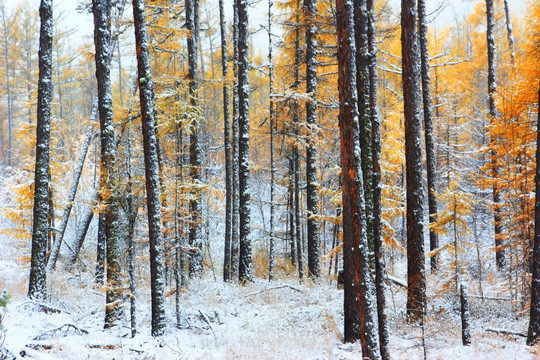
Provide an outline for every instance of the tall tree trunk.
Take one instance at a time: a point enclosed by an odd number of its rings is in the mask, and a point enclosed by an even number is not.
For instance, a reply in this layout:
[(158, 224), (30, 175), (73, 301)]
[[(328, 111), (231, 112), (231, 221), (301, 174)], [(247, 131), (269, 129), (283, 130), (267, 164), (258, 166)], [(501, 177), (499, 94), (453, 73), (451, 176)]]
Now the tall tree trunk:
[[(495, 243), (496, 265), (499, 270), (503, 269), (506, 265), (505, 252), (503, 248), (504, 243), (503, 239), (502, 216), (500, 207), (501, 201), (499, 193), (500, 189), (497, 183), (498, 173), (498, 168), (497, 155), (494, 148), (497, 140), (492, 134), (491, 141), (491, 163), (493, 181), (492, 192), (494, 207), (494, 227)], [(497, 112), (495, 102), (496, 86), (495, 63), (495, 43), (493, 31), (494, 29), (494, 19), (493, 0), (486, 0), (487, 28), (486, 34), (487, 38), (488, 66), (488, 86), (490, 123), (492, 123), (497, 116)]]
[[(299, 199), (300, 195), (299, 182), (300, 163), (299, 156), (299, 148), (298, 144), (300, 143), (299, 124), (299, 105), (297, 97), (293, 98), (293, 115), (294, 137), (292, 147), (292, 162), (293, 176), (293, 207), (295, 236), (297, 257), (299, 278), (303, 279), (303, 259), (301, 242), (300, 215), (300, 204)], [(294, 80), (294, 84), (290, 87), (297, 93), (300, 82), (300, 58), (302, 55), (302, 51), (300, 47), (300, 13), (300, 0), (296, 0), (296, 14), (295, 37)]]
[(248, 12), (246, 0), (235, 0), (237, 5), (238, 17), (238, 87), (239, 133), (238, 163), (239, 179), (239, 236), (240, 253), (239, 270), (239, 278), (240, 282), (253, 281), (253, 275), (252, 254), (250, 232), (250, 199), (249, 176), (250, 169), (249, 158), (249, 132), (250, 128), (249, 103), (249, 95), (250, 97), (248, 68), (249, 64), (248, 53)]
[(406, 216), (407, 220), (407, 257), (408, 279), (407, 314), (411, 320), (422, 320), (425, 313), (426, 298), (424, 235), (422, 176), (421, 123), (421, 61), (416, 29), (416, 0), (402, 0), (401, 21), (402, 34), (401, 38), (402, 46), (403, 86), (405, 125), (406, 188), (407, 200)]
[(39, 299), (46, 299), (46, 254), (48, 230), (47, 219), (49, 210), (48, 205), (49, 176), (48, 172), (49, 164), (50, 124), (51, 116), (52, 86), (51, 76), (52, 72), (53, 11), (52, 0), (41, 0), (39, 12), (41, 21), (40, 30), (39, 63), (38, 97), (37, 104), (36, 153), (34, 189), (34, 196), (32, 242), (30, 275), (28, 297)]
[[(438, 206), (436, 196), (436, 162), (433, 135), (433, 130), (432, 101), (430, 83), (430, 73), (429, 54), (425, 0), (418, 0), (418, 27), (421, 56), (421, 66), (422, 92), (426, 153), (427, 175), (427, 185), (429, 218), (429, 224), (436, 223), (438, 218)], [(430, 244), (430, 251), (433, 251), (439, 247), (438, 237), (435, 231), (431, 227), (429, 232)], [(436, 254), (430, 258), (431, 271), (433, 272), (437, 269), (438, 261), (438, 255)]]
[(338, 82), (340, 103), (339, 122), (341, 138), (341, 149), (343, 212), (344, 289), (344, 341), (351, 341), (361, 340), (363, 357), (370, 359), (379, 359), (378, 338), (374, 315), (374, 299), (370, 296), (373, 285), (368, 264), (366, 223), (361, 160), (356, 153), (360, 145), (360, 131), (358, 121), (356, 74), (356, 54), (354, 20), (354, 7), (352, 1), (336, 0), (336, 9), (338, 44)]
[(118, 179), (116, 175), (116, 143), (113, 116), (112, 89), (110, 71), (113, 50), (111, 32), (111, 0), (93, 0), (94, 32), (96, 75), (98, 90), (98, 108), (100, 121), (101, 149), (100, 191), (102, 201), (106, 204), (104, 212), (107, 245), (106, 250), (107, 283), (106, 300), (105, 328), (115, 326), (122, 315), (121, 299), (123, 286), (122, 281), (122, 273), (120, 261), (121, 254), (120, 245), (120, 229), (119, 208)]
[(226, 199), (225, 224), (224, 260), (223, 273), (223, 279), (226, 283), (231, 280), (231, 233), (232, 201), (232, 169), (230, 129), (229, 96), (229, 89), (227, 80), (229, 72), (228, 67), (226, 36), (226, 26), (223, 0), (219, 0), (220, 31), (221, 35), (221, 49), (222, 55), (221, 59), (223, 82), (223, 105), (224, 127), (224, 140)]
[(233, 88), (233, 111), (231, 128), (232, 136), (232, 173), (233, 179), (231, 201), (232, 201), (231, 238), (231, 278), (238, 278), (239, 256), (239, 184), (239, 160), (238, 156), (239, 128), (239, 104), (238, 71), (238, 61), (239, 57), (238, 52), (238, 9), (237, 2), (233, 1), (233, 68), (235, 81)]
[(275, 231), (274, 227), (275, 213), (275, 170), (275, 151), (274, 147), (275, 127), (275, 116), (273, 96), (274, 94), (274, 75), (273, 52), (272, 15), (273, 0), (268, 0), (268, 50), (269, 72), (269, 105), (270, 139), (270, 172), (271, 176), (270, 183), (270, 223), (269, 246), (269, 280), (272, 281), (274, 277), (275, 249)]
[(308, 268), (309, 276), (315, 278), (320, 278), (320, 248), (319, 227), (317, 218), (319, 202), (318, 189), (317, 164), (317, 149), (316, 145), (317, 129), (317, 54), (318, 44), (316, 35), (317, 29), (316, 23), (317, 13), (317, 0), (304, 0), (305, 15), (306, 23), (306, 92), (310, 96), (310, 100), (306, 104), (306, 120), (310, 135), (307, 139), (306, 156), (306, 175), (307, 189), (306, 193), (307, 201), (307, 233), (308, 255)]
[(527, 340), (527, 345), (533, 345), (537, 343), (540, 336), (540, 195), (539, 197), (540, 191), (540, 86), (538, 92), (538, 106), (537, 135), (536, 164), (535, 191), (535, 220), (532, 268), (531, 296), (530, 311), (530, 316)]
[[(190, 101), (192, 106), (198, 106), (198, 80), (197, 61), (198, 35), (198, 0), (185, 0), (186, 22), (186, 27), (189, 32), (187, 40), (189, 73), (189, 87)], [(199, 191), (193, 189), (190, 204), (191, 221), (190, 226), (189, 243), (192, 248), (190, 252), (189, 273), (190, 276), (202, 276), (203, 264), (201, 217), (201, 211), (202, 211)], [(202, 163), (201, 156), (201, 151), (199, 135), (199, 124), (197, 123), (191, 125), (190, 138), (190, 174), (193, 184), (196, 185), (201, 182), (201, 167)]]
[(382, 207), (381, 188), (382, 190), (381, 169), (381, 142), (379, 110), (377, 102), (378, 96), (378, 86), (377, 63), (376, 32), (374, 10), (374, 0), (367, 0), (368, 22), (368, 44), (370, 57), (369, 64), (369, 73), (370, 91), (369, 95), (370, 107), (370, 114), (372, 127), (372, 151), (373, 173), (372, 183), (373, 189), (373, 219), (374, 217), (373, 229), (375, 260), (375, 275), (377, 303), (377, 312), (381, 358), (384, 360), (389, 360), (390, 356), (388, 347), (389, 343), (388, 323), (385, 311), (386, 307), (386, 295), (385, 297), (386, 284), (385, 280), (386, 274), (383, 252)]
[(141, 112), (145, 166), (147, 202), (149, 234), (150, 254), (152, 317), (152, 336), (159, 336), (163, 334), (166, 326), (165, 314), (164, 283), (162, 253), (161, 216), (160, 201), (159, 172), (157, 157), (156, 127), (154, 116), (154, 86), (150, 68), (149, 47), (145, 22), (145, 8), (143, 0), (133, 0), (134, 21), (138, 68), (138, 77)]

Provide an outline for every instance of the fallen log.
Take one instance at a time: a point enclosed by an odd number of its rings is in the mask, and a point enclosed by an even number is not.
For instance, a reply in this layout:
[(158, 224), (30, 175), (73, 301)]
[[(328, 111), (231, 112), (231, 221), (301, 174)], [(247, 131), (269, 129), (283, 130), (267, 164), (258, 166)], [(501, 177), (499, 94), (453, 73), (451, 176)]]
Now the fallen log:
[(501, 329), (490, 328), (486, 328), (485, 331), (489, 332), (493, 332), (498, 334), (511, 335), (518, 336), (526, 338), (527, 336), (527, 334), (525, 333), (511, 330)]

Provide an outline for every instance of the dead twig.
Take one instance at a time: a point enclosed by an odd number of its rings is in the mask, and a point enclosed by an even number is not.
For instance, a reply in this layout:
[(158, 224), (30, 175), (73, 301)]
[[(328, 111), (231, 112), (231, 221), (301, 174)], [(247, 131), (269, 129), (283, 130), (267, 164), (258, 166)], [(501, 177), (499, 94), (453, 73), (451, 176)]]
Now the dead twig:
[(259, 294), (270, 290), (274, 290), (284, 288), (289, 288), (293, 290), (298, 292), (303, 293), (303, 291), (297, 288), (287, 284), (282, 284), (280, 285), (266, 288), (256, 292), (246, 294), (244, 297), (247, 297)]
[(501, 334), (518, 336), (526, 338), (528, 336), (525, 333), (511, 330), (502, 329), (486, 328), (485, 331), (489, 332), (493, 332), (497, 334)]

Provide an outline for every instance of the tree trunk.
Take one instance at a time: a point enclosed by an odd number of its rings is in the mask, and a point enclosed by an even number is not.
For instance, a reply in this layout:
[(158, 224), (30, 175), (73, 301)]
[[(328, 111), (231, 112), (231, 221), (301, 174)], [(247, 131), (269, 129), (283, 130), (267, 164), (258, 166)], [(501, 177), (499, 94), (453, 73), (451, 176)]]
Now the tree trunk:
[(416, 29), (416, 0), (402, 0), (401, 20), (402, 36), (401, 34), (402, 48), (403, 85), (405, 128), (406, 183), (407, 205), (406, 217), (407, 221), (407, 253), (408, 283), (407, 314), (412, 321), (423, 319), (426, 301), (425, 288), (425, 262), (423, 226), (424, 222), (423, 215), (422, 166), (421, 135), (421, 76), (420, 69), (421, 61)]
[(356, 77), (356, 56), (354, 18), (354, 7), (352, 1), (336, 0), (338, 47), (338, 82), (340, 103), (339, 122), (341, 138), (341, 149), (343, 212), (344, 288), (344, 341), (351, 341), (361, 340), (363, 357), (370, 359), (379, 359), (378, 336), (373, 313), (374, 299), (370, 296), (373, 285), (368, 266), (366, 223), (361, 160), (356, 153), (360, 145), (360, 139), (358, 119)]
[(9, 47), (10, 43), (9, 34), (9, 26), (6, 19), (6, 8), (4, 7), (0, 10), (2, 19), (2, 23), (4, 30), (4, 48), (5, 66), (6, 88), (7, 101), (8, 123), (8, 166), (11, 167), (12, 165), (12, 157), (13, 125), (13, 98), (11, 86), (11, 72), (10, 65), (11, 57), (9, 53)]
[(386, 273), (383, 252), (382, 207), (381, 188), (382, 190), (381, 169), (381, 142), (379, 110), (377, 102), (378, 94), (377, 76), (376, 37), (376, 32), (374, 12), (374, 0), (367, 0), (368, 22), (368, 42), (370, 58), (369, 65), (370, 93), (369, 93), (371, 125), (372, 133), (372, 151), (373, 173), (372, 183), (373, 191), (373, 229), (375, 260), (375, 275), (377, 303), (377, 312), (381, 358), (384, 360), (389, 360), (390, 356), (388, 347), (389, 343), (388, 323), (385, 311), (386, 307), (386, 298), (385, 294), (386, 286)]
[(145, 23), (145, 8), (143, 0), (133, 0), (135, 36), (137, 53), (139, 93), (140, 97), (145, 167), (149, 235), (150, 253), (152, 316), (152, 336), (159, 336), (163, 334), (166, 326), (165, 315), (164, 282), (162, 256), (162, 243), (159, 174), (157, 155), (156, 127), (154, 116), (154, 86), (150, 68), (149, 47)]
[(98, 107), (101, 133), (101, 159), (100, 190), (101, 198), (105, 205), (104, 216), (106, 224), (106, 242), (107, 246), (106, 253), (107, 280), (105, 328), (115, 326), (122, 315), (121, 299), (123, 286), (122, 281), (122, 273), (120, 261), (121, 254), (120, 245), (120, 229), (119, 208), (118, 179), (115, 173), (116, 169), (116, 145), (113, 114), (112, 92), (110, 70), (113, 49), (111, 33), (111, 0), (93, 0), (94, 32), (96, 75), (98, 90)]
[(535, 220), (532, 268), (531, 296), (530, 311), (530, 318), (528, 330), (527, 343), (529, 345), (533, 345), (537, 343), (540, 336), (540, 195), (540, 138), (540, 87), (538, 93), (538, 106), (537, 135), (536, 164), (535, 193)]
[(513, 30), (508, 2), (508, 0), (504, 0), (505, 14), (506, 19), (507, 35), (509, 46), (511, 53), (511, 59), (513, 65), (515, 60), (514, 39), (513, 34)]
[(306, 175), (307, 189), (306, 193), (307, 201), (307, 233), (308, 255), (308, 270), (309, 276), (316, 279), (320, 277), (320, 249), (319, 226), (317, 218), (319, 202), (318, 189), (317, 164), (317, 149), (316, 145), (317, 129), (317, 52), (318, 46), (316, 34), (317, 30), (316, 22), (317, 14), (317, 0), (304, 0), (305, 15), (306, 23), (306, 92), (310, 96), (310, 100), (306, 104), (306, 121), (310, 134), (307, 138), (306, 157)]
[(74, 245), (72, 246), (74, 251), (72, 254), (72, 257), (70, 261), (70, 266), (73, 266), (77, 261), (83, 244), (91, 222), (94, 216), (93, 207), (99, 199), (98, 191), (96, 187), (95, 193), (92, 197), (92, 202), (85, 210), (82, 216), (76, 233)]
[(462, 345), (471, 345), (470, 322), (470, 312), (469, 308), (467, 286), (463, 282), (460, 286), (460, 292), (461, 312), (462, 334)]
[(28, 297), (38, 299), (46, 299), (46, 254), (48, 230), (47, 222), (48, 212), (48, 203), (49, 177), (48, 173), (49, 163), (49, 152), (51, 121), (52, 81), (51, 82), (52, 67), (53, 12), (52, 0), (41, 0), (39, 12), (41, 21), (40, 34), (39, 61), (39, 70), (37, 112), (36, 145), (36, 151), (33, 218), (31, 262)]
[[(430, 77), (429, 50), (428, 44), (426, 12), (425, 5), (425, 0), (418, 0), (418, 26), (421, 57), (422, 98), (423, 102), (424, 127), (425, 131), (426, 162), (427, 166), (427, 185), (429, 218), (429, 224), (436, 223), (438, 218), (438, 206), (436, 196), (436, 162), (433, 135), (432, 96), (431, 98)], [(438, 237), (434, 230), (430, 229), (429, 233), (430, 243), (430, 251), (433, 251), (439, 247)], [(431, 272), (437, 271), (438, 259), (438, 253), (430, 258)]]
[(223, 105), (224, 127), (224, 142), (225, 164), (226, 209), (225, 214), (225, 231), (224, 254), (223, 279), (226, 283), (231, 280), (231, 233), (232, 201), (232, 167), (230, 129), (229, 96), (229, 88), (227, 84), (228, 72), (229, 74), (228, 65), (226, 35), (226, 26), (223, 0), (219, 0), (220, 31), (221, 35), (221, 49), (222, 55), (221, 59), (223, 82)]
[[(504, 243), (503, 239), (502, 216), (500, 207), (501, 201), (499, 191), (499, 185), (497, 184), (498, 170), (497, 155), (494, 148), (497, 139), (492, 134), (491, 143), (491, 155), (493, 183), (492, 191), (494, 207), (494, 230), (495, 242), (496, 264), (498, 269), (501, 270), (506, 266), (505, 252), (502, 247)], [(495, 68), (495, 43), (493, 31), (494, 29), (494, 19), (493, 0), (486, 0), (487, 28), (486, 34), (487, 38), (488, 66), (488, 82), (489, 110), (490, 122), (492, 123), (497, 116), (497, 112), (495, 102), (496, 85)]]
[(240, 282), (253, 281), (253, 275), (252, 254), (250, 232), (250, 199), (249, 176), (250, 169), (249, 158), (249, 133), (250, 129), (249, 102), (249, 94), (250, 96), (248, 68), (249, 64), (248, 53), (248, 12), (246, 0), (235, 0), (237, 5), (238, 17), (238, 83), (239, 137), (238, 159), (239, 183), (239, 236), (240, 253), (239, 264), (239, 278)]
[[(187, 40), (189, 73), (189, 92), (191, 105), (195, 107), (198, 106), (198, 74), (197, 65), (198, 29), (198, 0), (185, 0), (186, 22), (186, 27), (189, 33)], [(192, 198), (190, 201), (190, 209), (191, 217), (189, 239), (189, 243), (192, 248), (190, 252), (189, 273), (190, 277), (195, 276), (202, 276), (203, 266), (202, 238), (201, 221), (201, 211), (200, 192), (192, 188)], [(191, 125), (190, 140), (190, 175), (194, 186), (200, 184), (201, 180), (201, 151), (199, 135), (199, 124), (196, 123)]]
[(238, 9), (237, 2), (233, 0), (233, 21), (232, 25), (233, 29), (233, 69), (235, 78), (235, 82), (233, 88), (233, 111), (231, 128), (232, 136), (232, 173), (233, 179), (231, 201), (232, 199), (231, 240), (231, 278), (235, 279), (238, 277), (239, 257), (239, 195), (239, 155), (238, 151), (239, 133), (239, 104), (238, 71)]
[(106, 255), (106, 250), (107, 246), (106, 241), (106, 222), (104, 213), (99, 213), (98, 224), (97, 244), (96, 255), (96, 264), (95, 279), (97, 284), (103, 284), (104, 277), (105, 273)]
[(275, 249), (275, 231), (274, 227), (275, 213), (275, 170), (275, 151), (274, 147), (275, 127), (275, 115), (273, 98), (274, 88), (274, 75), (272, 29), (272, 15), (273, 0), (268, 0), (268, 50), (269, 72), (269, 105), (270, 139), (270, 172), (271, 176), (270, 183), (270, 224), (269, 247), (269, 281), (272, 281), (274, 277)]

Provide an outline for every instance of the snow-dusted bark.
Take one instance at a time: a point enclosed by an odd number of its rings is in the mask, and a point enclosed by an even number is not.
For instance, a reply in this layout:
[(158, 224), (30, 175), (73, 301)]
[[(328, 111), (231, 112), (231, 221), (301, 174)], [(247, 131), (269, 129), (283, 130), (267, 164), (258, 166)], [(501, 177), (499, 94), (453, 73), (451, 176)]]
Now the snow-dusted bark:
[(460, 283), (460, 294), (461, 312), (462, 334), (462, 345), (468, 345), (471, 343), (470, 324), (470, 310), (468, 300), (468, 296), (467, 285), (464, 283)]
[(121, 265), (119, 206), (119, 199), (116, 187), (117, 178), (115, 174), (116, 159), (117, 155), (113, 114), (112, 90), (110, 70), (113, 46), (111, 32), (111, 0), (93, 0), (94, 28), (94, 41), (96, 52), (95, 57), (97, 86), (98, 84), (98, 109), (100, 122), (101, 150), (100, 196), (102, 201), (105, 205), (104, 213), (106, 238), (106, 275), (107, 283), (106, 302), (105, 327), (110, 327), (115, 325), (122, 315), (122, 307), (120, 302), (123, 289)]
[(249, 100), (250, 92), (249, 87), (248, 30), (248, 6), (246, 0), (236, 0), (238, 15), (238, 89), (239, 134), (238, 141), (239, 205), (239, 271), (239, 278), (240, 282), (253, 281), (252, 251), (250, 233), (250, 198), (249, 175), (250, 171), (249, 156), (250, 119), (249, 112)]
[(388, 350), (389, 338), (388, 325), (385, 311), (386, 307), (386, 299), (385, 295), (386, 285), (386, 274), (383, 253), (382, 207), (381, 190), (382, 186), (381, 173), (381, 142), (379, 110), (377, 102), (378, 94), (377, 80), (378, 78), (377, 70), (376, 43), (376, 31), (374, 13), (374, 0), (367, 0), (368, 22), (368, 44), (370, 57), (369, 62), (370, 94), (369, 94), (372, 137), (372, 151), (373, 173), (372, 183), (373, 191), (373, 235), (375, 258), (375, 275), (377, 303), (377, 308), (378, 328), (381, 358), (384, 360), (390, 359), (389, 348)]
[(402, 67), (405, 125), (406, 188), (407, 206), (406, 214), (407, 224), (407, 257), (408, 281), (407, 314), (413, 320), (422, 320), (424, 315), (426, 302), (425, 285), (425, 265), (423, 203), (422, 174), (421, 123), (421, 61), (419, 45), (416, 29), (416, 0), (402, 0), (401, 19)]
[(513, 33), (513, 29), (511, 21), (510, 11), (508, 3), (508, 0), (504, 0), (505, 14), (506, 22), (507, 34), (507, 38), (509, 43), (509, 47), (511, 52), (511, 56), (512, 64), (515, 60), (514, 39)]
[[(300, 212), (300, 189), (299, 180), (300, 170), (299, 147), (299, 139), (300, 135), (299, 128), (299, 115), (300, 109), (298, 99), (294, 98), (292, 106), (293, 110), (293, 114), (294, 138), (292, 146), (293, 194), (293, 203), (294, 209), (293, 213), (294, 217), (294, 237), (296, 241), (297, 267), (300, 280), (303, 278), (303, 254), (301, 235)], [(299, 26), (295, 26), (295, 39), (294, 44), (295, 48), (294, 67), (294, 82), (291, 88), (297, 93), (300, 82), (300, 59), (302, 55), (302, 50), (300, 46), (300, 31)], [(296, 24), (300, 24), (300, 18), (299, 14), (300, 10), (300, 0), (296, 0)]]
[(317, 135), (317, 52), (318, 45), (316, 35), (317, 31), (316, 19), (317, 15), (317, 0), (304, 0), (304, 4), (306, 24), (306, 92), (312, 99), (306, 103), (306, 121), (310, 131), (310, 135), (307, 139), (306, 156), (306, 175), (307, 189), (306, 193), (308, 218), (307, 219), (308, 270), (310, 277), (316, 278), (320, 278), (320, 250), (319, 229), (318, 220), (315, 218), (318, 214), (319, 197), (318, 192), (317, 159), (317, 149), (315, 139)]
[(356, 76), (356, 52), (354, 18), (354, 6), (353, 1), (345, 0), (336, 0), (337, 35), (338, 39), (338, 83), (340, 103), (339, 122), (341, 138), (341, 150), (343, 213), (344, 287), (344, 341), (351, 341), (361, 340), (363, 357), (370, 359), (379, 359), (378, 337), (374, 309), (375, 304), (373, 284), (368, 264), (368, 251), (364, 192), (360, 143), (360, 130)]
[[(424, 133), (426, 152), (427, 176), (427, 190), (428, 198), (429, 220), (430, 224), (437, 222), (438, 215), (437, 214), (438, 210), (436, 194), (436, 162), (433, 135), (433, 111), (430, 83), (430, 76), (429, 53), (427, 30), (428, 31), (426, 15), (425, 0), (418, 0), (418, 31), (421, 54), (421, 68), (422, 88), (423, 110), (425, 135)], [(430, 251), (436, 250), (439, 246), (437, 233), (431, 228), (429, 233), (430, 241)], [(437, 269), (438, 257), (438, 253), (430, 258), (430, 263), (432, 272)]]
[(227, 79), (229, 71), (228, 66), (226, 32), (226, 26), (223, 0), (219, 0), (220, 33), (221, 35), (221, 49), (222, 55), (221, 59), (223, 82), (223, 86), (222, 90), (223, 94), (224, 137), (225, 169), (226, 210), (225, 213), (225, 230), (224, 253), (223, 279), (226, 283), (231, 280), (231, 228), (232, 206), (232, 176), (230, 126), (229, 97), (229, 88), (227, 84)]
[[(491, 142), (491, 159), (492, 175), (495, 181), (493, 182), (492, 191), (494, 209), (494, 227), (495, 245), (496, 265), (499, 270), (503, 269), (506, 265), (505, 253), (503, 247), (503, 233), (501, 207), (501, 201), (499, 192), (500, 190), (496, 180), (498, 176), (498, 170), (497, 155), (494, 150), (494, 146), (497, 139), (492, 135)], [(493, 0), (486, 0), (486, 6), (487, 26), (486, 30), (487, 42), (488, 68), (488, 84), (489, 110), (490, 122), (492, 123), (497, 115), (497, 111), (495, 102), (496, 86), (495, 61), (494, 20)]]
[(540, 88), (538, 91), (538, 105), (537, 130), (536, 168), (535, 189), (535, 218), (534, 237), (532, 259), (532, 275), (531, 290), (530, 313), (527, 341), (527, 345), (533, 345), (537, 343), (540, 337), (540, 195), (540, 137)]
[(94, 216), (93, 207), (99, 200), (99, 196), (98, 189), (96, 188), (92, 197), (93, 200), (85, 210), (81, 217), (75, 238), (75, 242), (72, 246), (73, 250), (72, 256), (70, 260), (70, 266), (74, 265), (78, 259), (80, 252), (88, 231), (91, 222)]
[(49, 209), (48, 203), (49, 175), (48, 176), (50, 133), (51, 127), (50, 120), (51, 116), (52, 86), (51, 78), (52, 70), (53, 10), (52, 0), (41, 0), (39, 12), (41, 21), (40, 32), (38, 93), (37, 106), (36, 151), (33, 218), (32, 239), (31, 262), (28, 296), (31, 298), (44, 299), (46, 295), (46, 254), (48, 234), (47, 220)]
[(272, 98), (274, 91), (274, 74), (273, 53), (272, 14), (273, 0), (268, 0), (268, 21), (267, 25), (268, 35), (268, 50), (269, 72), (269, 92), (270, 96), (269, 105), (270, 147), (270, 172), (271, 176), (270, 183), (270, 223), (269, 246), (269, 280), (272, 281), (274, 277), (275, 247), (275, 231), (274, 227), (275, 213), (275, 161), (274, 139), (275, 135), (275, 114), (273, 98)]
[(154, 115), (154, 86), (151, 74), (149, 51), (149, 42), (145, 22), (145, 8), (143, 0), (133, 0), (134, 22), (138, 69), (138, 76), (144, 151), (148, 218), (151, 280), (152, 320), (152, 336), (159, 336), (163, 334), (166, 326), (165, 315), (164, 282), (162, 254), (162, 243), (160, 197), (159, 174), (157, 154), (156, 125)]
[[(197, 93), (198, 87), (197, 53), (198, 43), (198, 0), (185, 0), (186, 22), (186, 27), (189, 33), (187, 40), (189, 73), (189, 89), (191, 105), (197, 106), (198, 102), (198, 97)], [(189, 239), (189, 243), (192, 248), (190, 252), (189, 271), (189, 276), (202, 276), (203, 262), (201, 218), (201, 202), (199, 198), (199, 192), (193, 188), (193, 193), (190, 202), (190, 209), (191, 217)], [(196, 185), (202, 181), (201, 172), (202, 161), (201, 156), (201, 149), (199, 135), (199, 124), (195, 123), (191, 125), (190, 134), (190, 175), (192, 180)]]
[(239, 260), (239, 197), (239, 171), (238, 145), (239, 139), (239, 110), (238, 65), (238, 9), (237, 2), (233, 0), (233, 21), (232, 25), (233, 31), (233, 68), (235, 80), (233, 88), (233, 96), (232, 103), (233, 109), (231, 129), (232, 164), (231, 168), (233, 178), (231, 199), (232, 203), (231, 210), (232, 214), (231, 223), (231, 278), (237, 278), (238, 274)]

